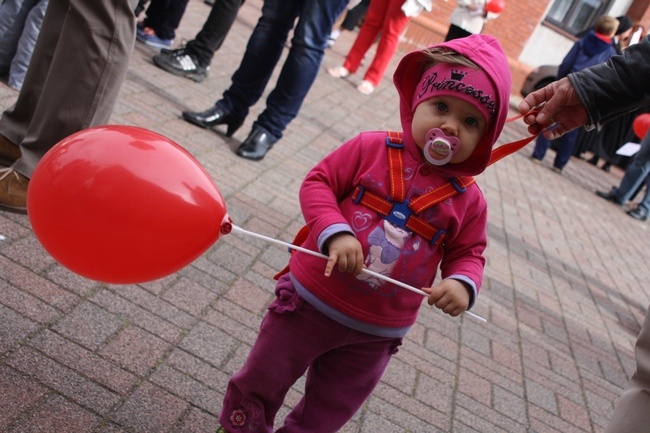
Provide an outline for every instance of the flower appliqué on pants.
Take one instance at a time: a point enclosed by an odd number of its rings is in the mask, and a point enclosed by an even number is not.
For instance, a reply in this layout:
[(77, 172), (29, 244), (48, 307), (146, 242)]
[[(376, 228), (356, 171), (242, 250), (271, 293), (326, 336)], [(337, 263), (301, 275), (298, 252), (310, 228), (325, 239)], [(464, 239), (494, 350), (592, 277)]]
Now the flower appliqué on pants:
[(244, 427), (247, 421), (247, 416), (246, 412), (242, 409), (233, 409), (230, 414), (229, 417), (229, 421), (233, 427)]

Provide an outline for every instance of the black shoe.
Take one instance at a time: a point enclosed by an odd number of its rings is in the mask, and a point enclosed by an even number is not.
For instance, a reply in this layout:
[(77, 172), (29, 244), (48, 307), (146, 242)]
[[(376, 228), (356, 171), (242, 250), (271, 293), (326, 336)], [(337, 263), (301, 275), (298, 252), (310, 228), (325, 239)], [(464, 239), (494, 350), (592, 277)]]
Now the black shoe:
[(622, 205), (624, 204), (617, 196), (614, 191), (613, 189), (612, 191), (608, 192), (596, 191), (596, 195), (604, 199), (614, 203), (618, 205)]
[(609, 163), (605, 163), (601, 168), (602, 170), (606, 172), (610, 172), (611, 166), (611, 164)]
[(247, 138), (239, 147), (235, 153), (239, 156), (251, 160), (258, 161), (264, 158), (266, 154), (278, 140), (270, 134), (263, 128), (259, 126), (255, 126)]
[(243, 123), (245, 119), (237, 118), (225, 110), (218, 105), (216, 105), (202, 112), (182, 111), (182, 118), (191, 123), (204, 128), (209, 128), (214, 126), (223, 124), (227, 125), (226, 137), (232, 136)]
[(171, 50), (163, 49), (160, 53), (153, 56), (153, 63), (160, 68), (177, 76), (182, 76), (190, 79), (196, 82), (202, 82), (208, 75), (209, 67), (204, 67), (199, 64), (195, 56), (187, 53), (185, 48)]
[(636, 219), (641, 221), (645, 221), (647, 218), (647, 212), (638, 208), (634, 209), (626, 212), (628, 215)]
[(594, 156), (587, 160), (587, 162), (593, 165), (597, 165), (598, 161), (599, 161), (599, 157), (598, 156)]

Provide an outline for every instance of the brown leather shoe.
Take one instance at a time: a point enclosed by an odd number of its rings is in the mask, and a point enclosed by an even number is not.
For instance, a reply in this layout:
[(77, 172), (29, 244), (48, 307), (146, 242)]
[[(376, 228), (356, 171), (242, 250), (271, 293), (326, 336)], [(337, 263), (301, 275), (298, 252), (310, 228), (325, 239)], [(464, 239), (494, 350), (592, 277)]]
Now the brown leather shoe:
[(8, 167), (14, 164), (21, 156), (20, 148), (4, 136), (0, 134), (0, 166)]
[(26, 206), (27, 190), (29, 182), (29, 179), (11, 168), (0, 168), (0, 209), (18, 213), (26, 214), (27, 212)]

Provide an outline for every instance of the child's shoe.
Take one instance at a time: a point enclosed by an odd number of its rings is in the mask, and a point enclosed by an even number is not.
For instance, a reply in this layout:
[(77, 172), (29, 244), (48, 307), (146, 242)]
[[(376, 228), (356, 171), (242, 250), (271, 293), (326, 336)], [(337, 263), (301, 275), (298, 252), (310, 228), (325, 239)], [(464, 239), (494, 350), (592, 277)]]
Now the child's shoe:
[(369, 95), (373, 92), (375, 88), (373, 84), (366, 80), (365, 80), (355, 89), (359, 92), (365, 95)]
[(328, 38), (327, 45), (328, 48), (331, 48), (335, 43), (340, 34), (341, 33), (339, 29), (334, 29)]
[(350, 75), (349, 71), (344, 67), (342, 66), (337, 66), (335, 67), (329, 68), (327, 71), (329, 75), (335, 78), (344, 78)]

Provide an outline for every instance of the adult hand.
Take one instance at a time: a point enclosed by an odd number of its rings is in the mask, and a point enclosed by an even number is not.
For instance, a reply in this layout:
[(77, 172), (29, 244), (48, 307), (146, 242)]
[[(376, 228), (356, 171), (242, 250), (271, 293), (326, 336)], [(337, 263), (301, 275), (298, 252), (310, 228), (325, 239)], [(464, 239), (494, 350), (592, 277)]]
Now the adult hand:
[[(557, 125), (553, 128), (546, 130), (543, 135), (550, 140), (556, 139), (575, 128), (586, 125), (588, 121), (588, 115), (569, 79), (565, 77), (527, 95), (518, 108), (520, 113), (524, 116), (523, 120), (528, 125), (528, 131), (532, 134), (536, 134), (552, 125)], [(529, 114), (531, 110), (539, 109), (538, 114)]]

